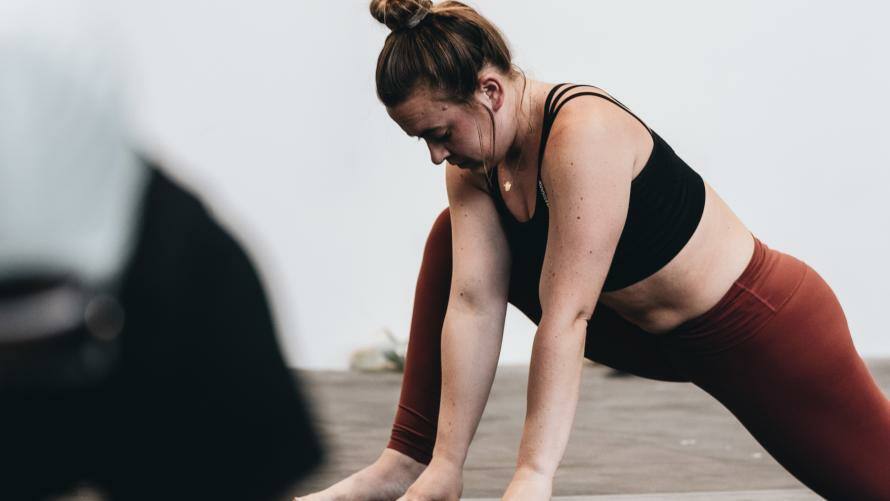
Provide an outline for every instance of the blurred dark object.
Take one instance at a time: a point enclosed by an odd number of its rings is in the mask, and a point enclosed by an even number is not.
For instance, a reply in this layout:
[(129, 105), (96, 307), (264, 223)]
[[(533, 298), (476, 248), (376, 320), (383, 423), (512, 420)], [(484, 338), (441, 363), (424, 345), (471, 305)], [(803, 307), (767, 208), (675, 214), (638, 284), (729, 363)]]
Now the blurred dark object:
[(108, 499), (270, 499), (279, 495), (323, 460), (323, 452), (302, 393), (280, 355), (268, 302), (256, 270), (240, 246), (213, 219), (196, 198), (178, 186), (154, 166), (149, 166), (151, 176), (145, 191), (135, 246), (118, 283), (108, 290), (92, 291), (68, 277), (48, 276), (23, 277), (0, 285), (0, 377), (0, 499), (39, 499), (68, 490), (83, 482), (94, 486)]

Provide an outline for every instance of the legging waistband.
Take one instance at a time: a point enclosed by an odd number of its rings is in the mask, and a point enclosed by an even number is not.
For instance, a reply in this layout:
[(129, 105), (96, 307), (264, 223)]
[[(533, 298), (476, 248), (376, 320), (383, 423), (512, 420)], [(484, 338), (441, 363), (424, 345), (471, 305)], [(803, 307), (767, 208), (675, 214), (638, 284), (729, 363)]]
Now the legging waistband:
[(724, 296), (712, 307), (704, 313), (681, 324), (671, 331), (661, 335), (666, 343), (680, 343), (694, 352), (715, 352), (730, 348), (753, 335), (778, 313), (800, 286), (809, 266), (795, 257), (770, 248), (754, 235), (754, 249), (749, 263)]

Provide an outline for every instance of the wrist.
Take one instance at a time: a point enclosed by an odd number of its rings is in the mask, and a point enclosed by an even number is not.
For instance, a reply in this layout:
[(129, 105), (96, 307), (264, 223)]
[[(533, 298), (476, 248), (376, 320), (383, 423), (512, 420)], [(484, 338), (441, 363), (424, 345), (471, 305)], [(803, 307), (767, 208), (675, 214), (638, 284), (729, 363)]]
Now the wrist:
[(519, 464), (514, 475), (514, 478), (542, 480), (552, 481), (555, 474), (555, 468), (546, 468), (529, 464)]
[(436, 454), (435, 451), (429, 464), (429, 468), (439, 468), (451, 470), (455, 470), (461, 473), (464, 461), (461, 458), (444, 454)]
[(458, 469), (462, 469), (466, 458), (466, 453), (462, 454), (458, 452), (448, 450), (443, 447), (437, 447), (439, 448), (434, 448), (431, 459), (430, 466), (434, 463), (444, 466), (454, 467)]
[(549, 475), (524, 466), (518, 467), (506, 491), (502, 497), (503, 501), (514, 501), (532, 499), (551, 499), (553, 488), (553, 477)]

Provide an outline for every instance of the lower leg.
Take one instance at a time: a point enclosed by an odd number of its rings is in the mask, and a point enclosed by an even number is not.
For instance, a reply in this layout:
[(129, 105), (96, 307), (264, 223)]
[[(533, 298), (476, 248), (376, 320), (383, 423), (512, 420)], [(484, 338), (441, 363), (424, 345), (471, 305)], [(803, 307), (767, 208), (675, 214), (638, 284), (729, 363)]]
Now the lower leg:
[(416, 288), (400, 398), (389, 442), (387, 448), (397, 451), (424, 465), (431, 461), (436, 436), (441, 386), (441, 334), (449, 297), (452, 263), (451, 230), (450, 213), (447, 207), (435, 220), (426, 242)]
[(372, 464), (322, 491), (296, 499), (300, 501), (365, 500), (392, 500), (402, 496), (430, 462), (436, 437), (441, 381), (441, 362), (440, 353), (441, 335), (450, 287), (451, 267), (451, 233), (449, 212), (446, 208), (434, 222), (426, 243), (416, 288), (400, 398), (389, 442), (379, 458)]

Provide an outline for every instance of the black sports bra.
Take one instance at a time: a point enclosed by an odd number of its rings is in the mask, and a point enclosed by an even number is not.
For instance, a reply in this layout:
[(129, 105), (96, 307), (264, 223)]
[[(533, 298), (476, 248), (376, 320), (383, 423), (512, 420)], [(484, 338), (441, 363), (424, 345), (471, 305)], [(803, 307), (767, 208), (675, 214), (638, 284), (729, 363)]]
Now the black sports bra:
[(642, 280), (658, 271), (680, 252), (697, 227), (703, 214), (705, 199), (705, 188), (703, 179), (677, 155), (669, 145), (626, 107), (615, 99), (597, 92), (587, 91), (577, 92), (562, 99), (572, 89), (591, 86), (562, 84), (554, 86), (546, 98), (538, 160), (537, 189), (535, 208), (530, 221), (518, 222), (507, 208), (500, 191), (496, 165), (489, 173), (489, 190), (499, 213), (511, 248), (514, 266), (534, 266), (539, 280), (546, 245), (549, 217), (549, 203), (541, 178), (542, 162), (549, 134), (557, 114), (568, 101), (583, 96), (595, 96), (606, 99), (623, 108), (647, 128), (654, 142), (649, 158), (640, 173), (632, 180), (627, 217), (602, 290), (607, 292), (621, 289)]

